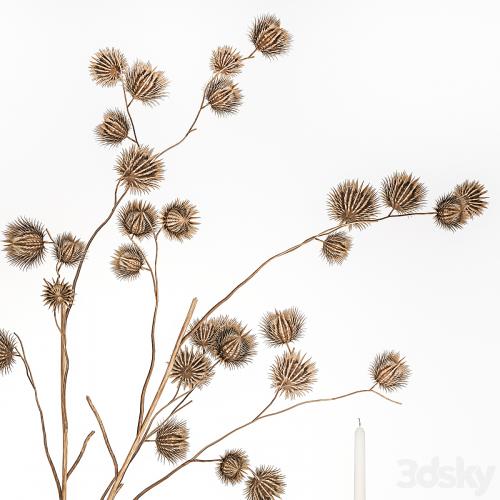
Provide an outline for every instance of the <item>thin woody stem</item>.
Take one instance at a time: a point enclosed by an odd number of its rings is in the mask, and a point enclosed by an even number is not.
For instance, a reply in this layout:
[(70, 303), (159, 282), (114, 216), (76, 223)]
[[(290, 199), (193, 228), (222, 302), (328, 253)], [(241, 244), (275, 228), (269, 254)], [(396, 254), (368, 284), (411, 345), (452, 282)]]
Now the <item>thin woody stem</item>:
[(133, 101), (133, 97), (129, 103), (127, 96), (125, 88), (125, 84), (123, 80), (122, 81), (122, 87), (125, 104), (126, 110), (131, 124), (134, 137), (134, 139), (130, 138), (134, 142), (139, 146), (139, 143), (133, 119), (129, 108)]
[(71, 467), (68, 472), (68, 478), (69, 478), (73, 471), (74, 471), (81, 460), (86, 450), (88, 443), (95, 433), (95, 431), (91, 431), (87, 436), (84, 441), (81, 448), (80, 452), (75, 461)]
[(61, 482), (61, 499), (66, 500), (67, 496), (68, 462), (69, 430), (67, 407), (67, 383), (69, 368), (69, 360), (67, 348), (67, 338), (66, 334), (67, 320), (67, 312), (64, 306), (60, 309), (60, 396), (61, 416), (62, 438), (62, 459)]

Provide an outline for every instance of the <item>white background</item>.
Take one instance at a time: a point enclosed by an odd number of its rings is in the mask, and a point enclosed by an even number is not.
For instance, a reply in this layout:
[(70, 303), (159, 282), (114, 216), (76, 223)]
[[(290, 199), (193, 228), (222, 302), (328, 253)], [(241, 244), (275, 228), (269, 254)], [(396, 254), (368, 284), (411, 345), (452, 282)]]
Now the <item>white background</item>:
[[(498, 464), (498, 252), (500, 129), (500, 4), (496, 1), (425, 0), (291, 1), (121, 1), (101, 2), (4, 2), (0, 19), (0, 43), (2, 47), (0, 228), (21, 214), (41, 220), (54, 233), (70, 230), (86, 239), (110, 208), (115, 177), (113, 166), (117, 151), (98, 146), (92, 132), (106, 108), (122, 105), (120, 89), (97, 88), (88, 77), (88, 58), (102, 46), (121, 48), (130, 60), (147, 59), (165, 71), (171, 81), (169, 96), (158, 108), (132, 107), (140, 140), (159, 149), (181, 138), (192, 119), (209, 73), (208, 62), (212, 49), (226, 43), (250, 53), (247, 31), (254, 15), (274, 11), (294, 36), (293, 51), (276, 61), (253, 59), (238, 79), (246, 99), (239, 115), (221, 119), (206, 110), (191, 138), (167, 156), (166, 181), (149, 198), (159, 206), (179, 196), (197, 204), (203, 219), (197, 237), (183, 245), (161, 239), (161, 307), (158, 327), (159, 359), (156, 383), (191, 299), (197, 295), (201, 314), (267, 256), (329, 226), (325, 205), (328, 189), (347, 178), (359, 178), (375, 184), (398, 168), (420, 175), (429, 188), (429, 205), (464, 179), (478, 179), (489, 187), (491, 206), (486, 214), (455, 234), (438, 229), (429, 218), (391, 220), (354, 234), (354, 251), (342, 267), (329, 267), (321, 259), (314, 244), (273, 263), (220, 310), (238, 317), (256, 331), (263, 312), (296, 304), (307, 316), (307, 334), (299, 346), (317, 362), (320, 376), (314, 395), (331, 396), (370, 386), (367, 369), (375, 353), (390, 348), (406, 354), (414, 372), (410, 386), (396, 395), (405, 403), (401, 408), (369, 395), (308, 407), (260, 423), (235, 435), (203, 456), (210, 459), (232, 446), (246, 448), (253, 465), (278, 465), (287, 474), (287, 500), (352, 498), (353, 435), (357, 417), (362, 417), (367, 435), (368, 498), (399, 500), (476, 499), (473, 488), (400, 488), (404, 477), (397, 460), (410, 459), (425, 467), (436, 456), (443, 465), (454, 465), (457, 457), (484, 470)], [(135, 427), (140, 389), (148, 366), (152, 292), (148, 275), (133, 283), (117, 282), (108, 265), (112, 252), (123, 240), (114, 221), (97, 237), (84, 268), (69, 326), (70, 371), (69, 392), (71, 458), (75, 457), (87, 432), (97, 431), (69, 485), (70, 499), (97, 499), (112, 474), (112, 465), (84, 396), (89, 393), (101, 413), (119, 461), (126, 455)], [(9, 266), (3, 254), (0, 261), (0, 326), (23, 336), (48, 420), (50, 444), (59, 467), (58, 338), (50, 313), (41, 303), (42, 278), (53, 276), (53, 261), (27, 273)], [(55, 498), (52, 478), (44, 456), (32, 393), (20, 365), (0, 380), (0, 478), (2, 499)], [(267, 374), (275, 353), (262, 345), (254, 365), (232, 373), (222, 371), (183, 413), (191, 428), (191, 451), (258, 413), (272, 395)], [(242, 499), (242, 489), (220, 485), (211, 464), (194, 464), (144, 498)], [(130, 468), (120, 497), (128, 499), (168, 471), (149, 444)], [(483, 499), (500, 496), (499, 470)]]

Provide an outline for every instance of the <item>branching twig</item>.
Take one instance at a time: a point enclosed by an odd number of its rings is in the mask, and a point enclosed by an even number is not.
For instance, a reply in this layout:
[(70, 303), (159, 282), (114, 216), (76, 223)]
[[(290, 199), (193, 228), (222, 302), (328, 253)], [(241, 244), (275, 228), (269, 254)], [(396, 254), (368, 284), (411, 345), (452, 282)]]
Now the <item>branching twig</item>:
[(68, 478), (69, 478), (73, 471), (74, 471), (81, 460), (84, 454), (87, 447), (88, 443), (92, 437), (95, 433), (95, 431), (91, 431), (87, 436), (84, 441), (80, 452), (75, 461), (71, 467), (68, 472)]

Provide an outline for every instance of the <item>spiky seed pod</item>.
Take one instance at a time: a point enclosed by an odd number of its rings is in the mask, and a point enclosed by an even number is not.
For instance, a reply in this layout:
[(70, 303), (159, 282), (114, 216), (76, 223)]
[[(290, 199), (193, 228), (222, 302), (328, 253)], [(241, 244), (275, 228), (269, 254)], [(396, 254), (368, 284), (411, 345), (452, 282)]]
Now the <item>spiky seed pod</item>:
[(119, 210), (118, 223), (120, 229), (123, 234), (138, 237), (139, 239), (153, 235), (157, 227), (158, 219), (158, 215), (156, 210), (153, 205), (146, 201), (140, 200), (134, 200), (129, 202)]
[(401, 214), (412, 212), (420, 208), (425, 202), (426, 189), (423, 183), (416, 177), (403, 171), (404, 172), (396, 172), (382, 181), (382, 197), (385, 204), (390, 208)]
[(4, 250), (6, 251), (8, 260), (10, 263), (23, 269), (27, 269), (42, 262), (45, 256), (44, 233), (44, 228), (39, 222), (25, 218), (19, 218), (9, 224), (4, 232)]
[(314, 363), (299, 352), (292, 350), (284, 353), (276, 358), (274, 364), (271, 369), (271, 375), (272, 387), (283, 394), (288, 399), (293, 399), (301, 396), (311, 390), (316, 378), (317, 370)]
[(189, 431), (185, 422), (170, 418), (161, 424), (156, 433), (155, 441), (158, 455), (161, 460), (165, 460), (172, 464), (186, 457), (188, 446)]
[(179, 384), (184, 388), (191, 389), (195, 387), (201, 388), (209, 383), (214, 373), (211, 364), (210, 359), (204, 354), (191, 348), (185, 347), (179, 351), (173, 365), (172, 372), (172, 381)]
[(202, 322), (196, 330), (192, 332), (194, 326), (198, 324), (199, 320), (197, 319), (192, 322), (189, 333), (191, 342), (196, 346), (200, 348), (205, 352), (212, 353), (215, 347), (215, 343), (217, 335), (223, 323), (223, 318), (219, 316), (219, 317), (210, 318)]
[(15, 350), (16, 344), (15, 337), (6, 331), (0, 328), (0, 375), (10, 372), (15, 362)]
[(106, 87), (115, 86), (120, 79), (127, 66), (127, 63), (124, 55), (118, 49), (112, 48), (106, 48), (98, 51), (91, 59), (89, 67), (91, 78), (99, 85)]
[(397, 390), (407, 385), (407, 384), (411, 371), (404, 358), (402, 358), (398, 352), (392, 351), (386, 351), (378, 355), (377, 355), (370, 368), (370, 373), (373, 381), (383, 389), (389, 392)]
[(323, 242), (321, 253), (322, 255), (329, 264), (341, 264), (347, 258), (352, 246), (352, 238), (344, 232), (337, 232), (335, 233), (331, 233)]
[(133, 279), (138, 277), (145, 261), (143, 253), (133, 244), (122, 244), (115, 252), (111, 262), (112, 268), (116, 276), (120, 279)]
[(477, 181), (466, 181), (455, 187), (454, 194), (462, 199), (465, 204), (465, 210), (470, 218), (481, 215), (488, 205), (487, 198), (487, 190), (482, 184)]
[(50, 281), (44, 280), (45, 283), (42, 296), (44, 304), (55, 311), (69, 307), (73, 303), (74, 297), (73, 289), (70, 283), (66, 282), (65, 280), (58, 277), (57, 279)]
[(242, 102), (242, 94), (236, 83), (224, 76), (215, 76), (209, 83), (206, 89), (205, 94), (207, 100), (214, 112), (219, 115), (223, 115), (236, 113)]
[(249, 460), (247, 455), (242, 449), (236, 449), (227, 451), (222, 455), (217, 463), (217, 474), (220, 480), (225, 484), (233, 485), (242, 481), (245, 477), (245, 473), (248, 469), (249, 465)]
[(375, 189), (368, 184), (360, 183), (356, 180), (347, 180), (340, 184), (329, 193), (328, 205), (328, 209), (330, 217), (337, 220), (341, 223), (360, 228), (366, 227), (370, 223), (369, 221), (377, 216), (379, 206)]
[(136, 61), (126, 74), (125, 85), (127, 90), (133, 98), (149, 105), (154, 105), (162, 98), (166, 96), (166, 88), (169, 82), (163, 71), (158, 71), (148, 62)]
[(80, 240), (70, 233), (63, 233), (56, 237), (53, 248), (53, 254), (55, 259), (62, 264), (69, 266), (75, 266), (82, 260), (85, 250), (85, 244)]
[(198, 211), (196, 207), (187, 200), (181, 200), (177, 199), (164, 207), (160, 216), (162, 226), (166, 235), (171, 239), (175, 239), (181, 241), (187, 239), (191, 239), (198, 230)]
[(265, 314), (261, 322), (260, 328), (268, 344), (277, 347), (288, 344), (295, 341), (301, 337), (303, 333), (305, 325), (305, 317), (297, 308), (293, 307), (279, 311), (277, 310)]
[(247, 500), (276, 500), (280, 498), (284, 495), (286, 485), (285, 481), (285, 477), (278, 468), (270, 466), (259, 466), (246, 481), (245, 495)]
[(225, 366), (231, 369), (240, 367), (250, 362), (256, 351), (256, 346), (255, 337), (245, 330), (245, 327), (238, 320), (226, 317), (219, 326), (215, 342), (213, 353), (218, 360)]
[(119, 176), (119, 181), (123, 183), (132, 193), (145, 193), (157, 188), (161, 180), (163, 180), (164, 169), (164, 165), (157, 155), (153, 154), (152, 147), (132, 145), (121, 152), (115, 168)]
[(256, 49), (260, 51), (263, 55), (269, 58), (275, 57), (288, 51), (291, 44), (291, 34), (280, 26), (280, 21), (275, 15), (264, 15), (255, 19), (254, 23), (250, 31), (250, 38)]
[(99, 142), (105, 145), (115, 146), (119, 144), (127, 138), (130, 128), (129, 121), (125, 113), (118, 109), (110, 110), (105, 112), (102, 123), (97, 126), (95, 130), (96, 135)]
[(438, 226), (453, 231), (460, 229), (465, 225), (469, 217), (464, 199), (452, 193), (440, 197), (436, 203), (435, 210), (434, 219)]
[(235, 49), (229, 46), (222, 46), (213, 51), (210, 63), (210, 67), (213, 72), (226, 76), (231, 76), (240, 73), (243, 65), (241, 54)]

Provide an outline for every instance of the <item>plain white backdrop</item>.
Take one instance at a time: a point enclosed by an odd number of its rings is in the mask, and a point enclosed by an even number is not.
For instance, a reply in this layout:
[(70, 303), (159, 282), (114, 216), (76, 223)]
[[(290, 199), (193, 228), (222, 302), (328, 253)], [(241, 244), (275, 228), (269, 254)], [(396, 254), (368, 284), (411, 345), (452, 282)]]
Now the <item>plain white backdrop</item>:
[[(265, 258), (329, 226), (325, 203), (329, 189), (346, 178), (359, 178), (378, 186), (383, 177), (403, 168), (421, 177), (429, 188), (429, 205), (464, 179), (478, 179), (489, 188), (490, 209), (458, 233), (441, 231), (429, 218), (391, 220), (354, 233), (354, 249), (342, 267), (329, 267), (320, 259), (318, 245), (309, 246), (270, 265), (220, 310), (240, 318), (256, 332), (262, 314), (271, 309), (297, 305), (307, 316), (307, 334), (299, 345), (318, 363), (319, 377), (313, 395), (329, 397), (369, 386), (368, 367), (375, 353), (394, 348), (405, 354), (414, 372), (409, 387), (398, 394), (402, 408), (370, 395), (308, 407), (264, 421), (236, 435), (203, 456), (211, 460), (230, 447), (246, 448), (253, 465), (278, 465), (287, 476), (286, 499), (352, 499), (353, 437), (357, 417), (363, 420), (367, 437), (368, 498), (399, 500), (457, 500), (477, 498), (470, 482), (457, 482), (453, 488), (397, 485), (406, 479), (398, 460), (412, 460), (421, 468), (437, 456), (441, 465), (455, 466), (457, 458), (482, 469), (499, 464), (498, 347), (500, 100), (500, 3), (486, 0), (230, 1), (121, 1), (100, 2), (21, 1), (2, 4), (0, 22), (2, 57), (0, 128), (1, 140), (0, 229), (21, 214), (41, 220), (53, 233), (72, 231), (85, 240), (110, 209), (115, 177), (113, 166), (117, 151), (98, 146), (92, 132), (106, 108), (123, 105), (120, 90), (95, 87), (88, 74), (88, 58), (101, 47), (115, 46), (131, 61), (144, 58), (165, 71), (171, 82), (168, 98), (155, 108), (132, 105), (140, 140), (158, 149), (180, 139), (191, 122), (209, 74), (208, 61), (213, 48), (230, 43), (245, 53), (252, 50), (246, 33), (255, 15), (274, 12), (294, 36), (293, 51), (275, 61), (254, 58), (238, 79), (246, 98), (239, 114), (225, 119), (204, 111), (195, 134), (166, 158), (166, 180), (149, 198), (159, 206), (179, 196), (198, 205), (202, 218), (198, 236), (183, 244), (162, 240), (160, 252), (161, 305), (158, 328), (158, 369), (153, 381), (155, 387), (192, 296), (198, 297), (201, 314)], [(83, 270), (69, 328), (70, 369), (69, 382), (70, 449), (73, 459), (90, 429), (97, 431), (69, 484), (71, 500), (97, 499), (112, 475), (112, 465), (84, 396), (90, 395), (100, 412), (119, 460), (126, 455), (135, 428), (139, 394), (149, 361), (149, 332), (153, 301), (149, 276), (132, 283), (118, 282), (109, 269), (110, 254), (123, 240), (113, 220), (96, 239)], [(59, 466), (58, 334), (41, 299), (42, 278), (53, 276), (54, 261), (26, 273), (12, 267), (0, 256), (0, 327), (18, 333), (24, 340), (46, 414), (51, 448)], [(51, 474), (44, 457), (37, 413), (21, 365), (0, 380), (0, 479), (2, 500), (55, 499)], [(268, 370), (276, 353), (261, 344), (255, 364), (231, 373), (220, 370), (214, 382), (196, 396), (183, 415), (190, 425), (192, 451), (254, 415), (271, 399)], [(211, 464), (194, 464), (144, 498), (242, 499), (242, 488), (222, 486)], [(146, 445), (129, 470), (120, 498), (129, 499), (169, 470)], [(498, 470), (482, 499), (498, 498), (500, 489)]]

